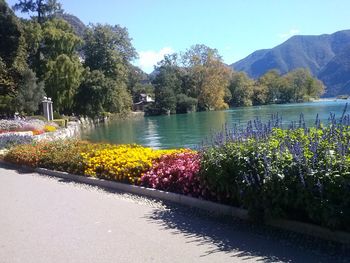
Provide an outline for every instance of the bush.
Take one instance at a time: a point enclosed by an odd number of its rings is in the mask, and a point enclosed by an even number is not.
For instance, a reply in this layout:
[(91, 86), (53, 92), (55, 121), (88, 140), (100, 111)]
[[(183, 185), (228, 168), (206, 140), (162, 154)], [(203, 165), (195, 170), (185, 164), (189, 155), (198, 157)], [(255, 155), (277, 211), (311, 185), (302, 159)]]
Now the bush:
[(68, 120), (66, 119), (54, 119), (52, 122), (56, 124), (60, 127), (66, 128), (67, 126), (67, 124)]
[(270, 135), (264, 139), (249, 138), (245, 140), (228, 142), (206, 149), (202, 152), (201, 165), (201, 180), (205, 181), (215, 200), (247, 208), (252, 218), (261, 219), (272, 217), (281, 217), (319, 224), (330, 228), (350, 230), (348, 223), (350, 219), (350, 153), (349, 149), (350, 135), (349, 127), (332, 125), (326, 129), (321, 127), (309, 129), (303, 128), (289, 130), (273, 129)]
[(56, 119), (62, 119), (62, 114), (61, 116), (58, 112), (54, 111), (53, 114), (53, 118)]
[(185, 113), (192, 112), (196, 111), (196, 107), (198, 103), (198, 100), (194, 98), (188, 96), (184, 94), (179, 94), (175, 97), (177, 98), (176, 107), (176, 112), (179, 113)]
[(206, 194), (204, 188), (199, 180), (198, 174), (200, 166), (200, 161), (197, 152), (187, 151), (180, 153), (174, 153), (161, 156), (158, 161), (154, 161), (150, 170), (141, 176), (141, 184), (147, 187), (183, 194), (190, 195), (198, 197)]
[(82, 153), (99, 149), (100, 145), (98, 144), (91, 144), (81, 141), (68, 140), (63, 141), (47, 142), (39, 142), (31, 144), (18, 146), (10, 149), (9, 151), (5, 156), (4, 160), (14, 163), (26, 165), (32, 167), (41, 167), (56, 170), (69, 172), (77, 174), (84, 174), (85, 169), (85, 165), (83, 161)]

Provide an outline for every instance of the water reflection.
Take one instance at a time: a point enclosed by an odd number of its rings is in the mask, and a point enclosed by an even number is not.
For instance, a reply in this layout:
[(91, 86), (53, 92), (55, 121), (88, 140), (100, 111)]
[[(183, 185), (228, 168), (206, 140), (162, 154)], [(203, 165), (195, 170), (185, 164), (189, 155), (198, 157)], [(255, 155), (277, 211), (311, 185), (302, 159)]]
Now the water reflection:
[(160, 136), (158, 134), (158, 126), (156, 121), (151, 119), (145, 119), (145, 132), (144, 143), (142, 143), (143, 145), (155, 148), (161, 148)]
[(226, 123), (228, 127), (233, 127), (233, 125), (245, 125), (247, 121), (258, 117), (263, 120), (269, 119), (272, 114), (278, 113), (281, 117), (286, 128), (290, 125), (291, 121), (298, 121), (300, 113), (303, 113), (305, 121), (308, 125), (313, 125), (317, 114), (322, 122), (327, 122), (330, 111), (340, 117), (344, 108), (346, 101), (340, 100), (338, 101), (327, 101), (310, 103), (275, 105), (270, 105), (254, 107), (235, 108), (225, 111), (202, 112), (167, 116), (153, 116), (132, 120), (114, 121), (106, 125), (102, 125), (92, 130), (83, 132), (82, 136), (85, 139), (101, 142), (122, 143), (135, 143), (157, 148), (194, 147), (199, 144), (213, 133), (221, 130)]

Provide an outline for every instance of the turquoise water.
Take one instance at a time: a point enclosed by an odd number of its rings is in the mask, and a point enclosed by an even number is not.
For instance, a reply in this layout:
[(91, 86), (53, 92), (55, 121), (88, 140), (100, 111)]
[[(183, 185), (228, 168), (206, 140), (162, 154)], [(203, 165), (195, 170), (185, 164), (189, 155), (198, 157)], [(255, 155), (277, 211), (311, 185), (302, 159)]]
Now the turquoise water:
[(330, 112), (335, 113), (337, 117), (340, 117), (347, 102), (346, 100), (337, 100), (335, 101), (323, 101), (306, 103), (271, 105), (233, 108), (225, 111), (199, 112), (166, 116), (151, 116), (138, 119), (113, 121), (107, 124), (101, 125), (91, 130), (85, 131), (81, 138), (96, 142), (125, 143), (135, 143), (156, 148), (195, 147), (214, 132), (219, 132), (226, 123), (230, 128), (234, 124), (243, 125), (248, 121), (258, 117), (266, 121), (271, 115), (278, 113), (281, 117), (286, 128), (293, 121), (298, 121), (302, 112), (305, 120), (308, 125), (313, 125), (317, 114), (323, 122), (327, 123)]

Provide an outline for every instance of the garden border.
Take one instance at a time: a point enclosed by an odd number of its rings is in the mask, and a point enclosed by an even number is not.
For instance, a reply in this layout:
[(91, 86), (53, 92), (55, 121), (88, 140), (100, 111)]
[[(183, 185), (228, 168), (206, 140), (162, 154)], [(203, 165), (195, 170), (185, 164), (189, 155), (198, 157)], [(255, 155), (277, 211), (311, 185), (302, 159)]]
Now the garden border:
[[(244, 220), (248, 220), (248, 211), (245, 209), (238, 208), (213, 202), (183, 195), (140, 186), (131, 185), (103, 179), (72, 174), (65, 172), (51, 170), (43, 168), (34, 168), (22, 165), (18, 165), (1, 160), (0, 159), (0, 164), (17, 169), (19, 168), (46, 175), (66, 179), (73, 181), (87, 184), (121, 191), (168, 201), (186, 206), (197, 208), (218, 214), (239, 218)], [(283, 219), (274, 219), (266, 222), (267, 225), (290, 231), (304, 234), (323, 239), (337, 242), (346, 245), (350, 245), (350, 233), (339, 231), (334, 231), (320, 226), (296, 221)]]

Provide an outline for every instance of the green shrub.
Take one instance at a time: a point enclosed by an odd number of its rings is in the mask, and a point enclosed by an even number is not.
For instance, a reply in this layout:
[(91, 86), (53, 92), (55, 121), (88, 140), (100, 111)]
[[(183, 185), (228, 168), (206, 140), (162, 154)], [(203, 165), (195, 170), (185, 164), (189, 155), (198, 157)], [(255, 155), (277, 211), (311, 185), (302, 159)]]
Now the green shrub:
[(61, 127), (65, 127), (66, 129), (68, 121), (67, 119), (55, 119), (51, 121), (53, 122), (60, 126)]
[(58, 112), (54, 111), (53, 114), (53, 118), (56, 119), (62, 119), (62, 117)]
[(314, 223), (336, 229), (350, 230), (349, 224), (350, 220), (350, 154), (349, 150), (350, 132), (347, 128), (330, 128), (285, 130), (275, 129), (269, 137), (264, 139), (256, 139), (252, 138), (238, 142), (229, 142), (205, 149), (202, 153), (201, 162), (201, 180), (205, 181), (211, 193), (210, 199), (247, 208), (252, 218), (257, 220), (280, 217)]

